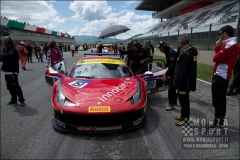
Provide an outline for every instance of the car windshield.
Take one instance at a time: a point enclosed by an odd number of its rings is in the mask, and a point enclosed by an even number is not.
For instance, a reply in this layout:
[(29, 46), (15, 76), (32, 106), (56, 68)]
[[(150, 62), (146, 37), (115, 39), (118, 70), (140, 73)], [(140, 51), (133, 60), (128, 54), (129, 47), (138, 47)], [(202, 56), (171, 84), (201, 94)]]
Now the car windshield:
[[(122, 78), (129, 77), (133, 76), (129, 70), (123, 62), (123, 64), (105, 63), (84, 63), (85, 61), (82, 63), (78, 63), (73, 69), (69, 76), (73, 78)], [(120, 60), (119, 62), (121, 62)]]

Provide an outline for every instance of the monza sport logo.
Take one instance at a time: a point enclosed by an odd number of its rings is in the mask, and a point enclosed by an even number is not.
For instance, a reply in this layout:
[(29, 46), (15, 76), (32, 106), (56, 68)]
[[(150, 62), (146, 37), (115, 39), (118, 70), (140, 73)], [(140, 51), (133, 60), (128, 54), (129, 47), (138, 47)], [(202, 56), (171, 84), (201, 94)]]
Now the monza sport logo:
[[(214, 148), (220, 148), (224, 149), (229, 148), (230, 141), (229, 132), (229, 123), (228, 119), (224, 119), (221, 128), (215, 127), (214, 126), (214, 119), (209, 119), (189, 118), (191, 119), (186, 119), (184, 120), (184, 124), (182, 127), (182, 144), (183, 148)], [(219, 121), (220, 122), (215, 122), (217, 123), (221, 122)]]

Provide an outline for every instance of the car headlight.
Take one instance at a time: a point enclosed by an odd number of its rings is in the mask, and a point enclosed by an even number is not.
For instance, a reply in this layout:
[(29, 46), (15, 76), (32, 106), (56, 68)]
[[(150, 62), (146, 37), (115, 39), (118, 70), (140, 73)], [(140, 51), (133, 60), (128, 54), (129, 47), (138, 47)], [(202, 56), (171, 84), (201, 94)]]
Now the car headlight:
[(135, 104), (140, 102), (142, 94), (141, 90), (142, 90), (141, 84), (139, 78), (137, 78), (137, 90), (135, 94), (133, 95), (132, 100), (132, 104)]
[(62, 87), (62, 80), (60, 80), (60, 82), (58, 84), (56, 97), (57, 99), (57, 103), (63, 106), (74, 106), (75, 104), (70, 101), (70, 100), (65, 97), (61, 91)]

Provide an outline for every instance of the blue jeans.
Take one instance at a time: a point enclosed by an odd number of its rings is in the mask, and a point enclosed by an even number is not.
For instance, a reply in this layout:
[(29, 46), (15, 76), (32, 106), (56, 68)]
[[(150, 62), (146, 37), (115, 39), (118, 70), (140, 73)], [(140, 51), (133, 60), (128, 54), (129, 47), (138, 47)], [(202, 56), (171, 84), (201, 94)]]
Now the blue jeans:
[(41, 59), (41, 62), (43, 62), (43, 53), (40, 53), (39, 56), (38, 63)]

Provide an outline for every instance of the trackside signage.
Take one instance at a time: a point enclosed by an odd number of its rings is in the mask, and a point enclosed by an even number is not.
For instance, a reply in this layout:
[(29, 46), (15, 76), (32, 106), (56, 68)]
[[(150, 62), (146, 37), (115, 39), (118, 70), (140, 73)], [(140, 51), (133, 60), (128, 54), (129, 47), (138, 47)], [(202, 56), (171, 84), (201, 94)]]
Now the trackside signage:
[(95, 113), (98, 112), (96, 113), (103, 112), (111, 112), (111, 110), (110, 106), (89, 106), (88, 111), (90, 113)]

